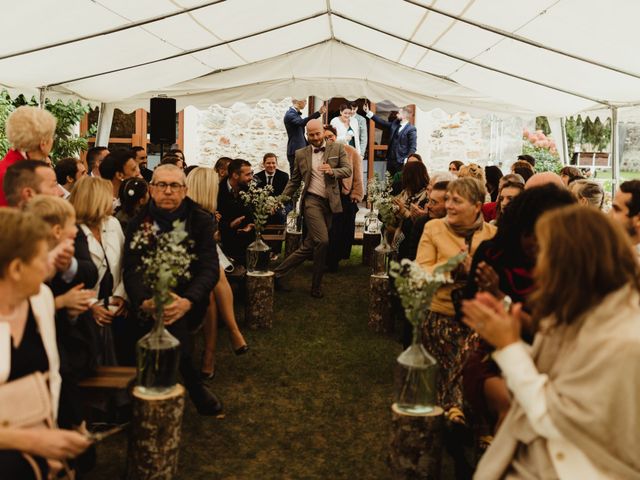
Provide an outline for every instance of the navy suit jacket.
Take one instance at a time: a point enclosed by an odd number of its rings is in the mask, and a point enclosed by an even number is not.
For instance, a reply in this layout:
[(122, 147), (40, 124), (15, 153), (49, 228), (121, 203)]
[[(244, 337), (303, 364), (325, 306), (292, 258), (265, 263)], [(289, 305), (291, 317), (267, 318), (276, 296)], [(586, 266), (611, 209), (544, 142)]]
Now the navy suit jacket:
[(373, 115), (372, 118), (377, 125), (390, 130), (390, 138), (386, 157), (387, 163), (403, 163), (408, 156), (416, 152), (417, 146), (417, 132), (415, 127), (409, 123), (399, 132), (400, 126), (400, 121), (396, 119), (392, 123)]
[(305, 147), (307, 143), (304, 132), (304, 128), (309, 120), (318, 118), (321, 116), (320, 112), (316, 112), (304, 119), (301, 114), (294, 107), (290, 107), (284, 117), (284, 124), (288, 135), (287, 152), (287, 156), (291, 156), (295, 155), (295, 151)]
[[(282, 194), (289, 180), (289, 176), (286, 172), (276, 169), (272, 183), (274, 196), (278, 196)], [(257, 181), (258, 184), (261, 188), (267, 184), (266, 173), (263, 169), (263, 171), (257, 173), (254, 177)]]

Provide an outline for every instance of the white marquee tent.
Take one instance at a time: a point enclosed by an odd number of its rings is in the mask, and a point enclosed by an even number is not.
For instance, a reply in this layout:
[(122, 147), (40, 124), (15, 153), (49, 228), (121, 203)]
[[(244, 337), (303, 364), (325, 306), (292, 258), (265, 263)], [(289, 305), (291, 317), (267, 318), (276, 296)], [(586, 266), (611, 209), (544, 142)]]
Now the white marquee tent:
[(416, 0), (55, 0), (22, 0), (18, 2), (4, 0), (3, 10), (13, 20), (3, 22), (3, 40), (0, 44), (0, 86), (15, 91), (58, 97), (70, 96), (105, 105), (101, 110), (106, 116), (115, 109), (148, 108), (149, 98), (161, 94), (176, 98), (179, 109), (188, 106), (228, 105), (240, 100), (248, 104), (263, 98), (281, 99), (288, 96), (367, 97), (374, 101), (388, 100), (397, 104), (414, 103), (424, 110), (439, 107), (449, 111), (490, 112), (498, 114), (546, 115), (557, 118), (583, 111), (610, 109), (640, 104), (640, 57), (633, 48), (639, 44), (640, 1), (634, 0)]

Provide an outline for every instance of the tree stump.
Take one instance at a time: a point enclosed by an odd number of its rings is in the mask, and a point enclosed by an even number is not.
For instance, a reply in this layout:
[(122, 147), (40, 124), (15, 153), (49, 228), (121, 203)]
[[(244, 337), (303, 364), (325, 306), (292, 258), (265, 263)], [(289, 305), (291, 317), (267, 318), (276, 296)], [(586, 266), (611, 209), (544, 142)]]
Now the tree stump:
[(286, 231), (285, 238), (285, 247), (284, 258), (288, 257), (292, 253), (297, 250), (300, 246), (302, 241), (302, 232), (294, 232)]
[(245, 317), (247, 324), (251, 329), (268, 328), (272, 327), (274, 304), (274, 272), (269, 272), (265, 274), (258, 275), (251, 273), (247, 273), (246, 278), (246, 298)]
[(371, 329), (379, 333), (389, 333), (393, 332), (394, 325), (391, 304), (390, 280), (387, 275), (370, 275), (370, 282), (369, 320), (368, 324)]
[(185, 390), (183, 386), (178, 384), (169, 393), (159, 396), (152, 396), (142, 393), (138, 387), (133, 388), (133, 409), (128, 448), (126, 475), (127, 480), (152, 480), (171, 479), (176, 476), (178, 464), (178, 456), (181, 434), (181, 426), (185, 403)]
[(372, 233), (364, 232), (363, 235), (362, 263), (362, 265), (371, 266), (372, 264), (372, 259), (373, 253), (376, 247), (380, 244), (381, 238), (380, 233)]
[(392, 404), (392, 430), (388, 462), (392, 472), (392, 479), (397, 480), (439, 480), (441, 476), (441, 462), (443, 454), (444, 438), (444, 412), (442, 408), (436, 406), (434, 411), (424, 416), (413, 416), (400, 412), (395, 404)]

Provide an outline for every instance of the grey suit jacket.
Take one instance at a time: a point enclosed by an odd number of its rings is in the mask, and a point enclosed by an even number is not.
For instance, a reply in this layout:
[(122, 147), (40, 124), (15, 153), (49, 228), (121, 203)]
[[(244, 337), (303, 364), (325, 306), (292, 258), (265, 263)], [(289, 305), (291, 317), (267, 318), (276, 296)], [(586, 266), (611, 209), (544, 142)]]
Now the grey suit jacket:
[[(323, 161), (332, 167), (333, 175), (325, 175), (325, 190), (332, 213), (338, 213), (342, 212), (342, 208), (340, 194), (340, 184), (339, 179), (349, 177), (353, 172), (343, 145), (336, 143), (327, 143)], [(303, 180), (305, 184), (302, 194), (302, 199), (305, 196), (311, 180), (313, 146), (309, 145), (295, 152), (295, 158), (294, 169), (285, 189), (283, 195), (290, 197), (296, 192)]]

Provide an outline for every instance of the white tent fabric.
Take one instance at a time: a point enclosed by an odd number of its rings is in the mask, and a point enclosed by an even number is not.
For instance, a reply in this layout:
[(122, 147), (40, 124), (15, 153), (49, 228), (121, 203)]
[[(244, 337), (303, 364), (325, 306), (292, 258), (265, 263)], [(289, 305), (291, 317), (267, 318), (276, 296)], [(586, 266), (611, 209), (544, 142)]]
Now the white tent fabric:
[(48, 96), (68, 95), (130, 109), (148, 106), (148, 98), (159, 93), (176, 97), (180, 106), (254, 101), (260, 97), (282, 98), (291, 94), (360, 97), (456, 110), (541, 114), (557, 117), (591, 109), (640, 104), (640, 57), (632, 53), (640, 34), (634, 23), (640, 16), (640, 3), (635, 0), (530, 0), (524, 3), (507, 0), (217, 0), (58, 0), (54, 2), (23, 0), (11, 4), (12, 17), (27, 20), (5, 23), (0, 50), (0, 85), (29, 93), (46, 86)]

